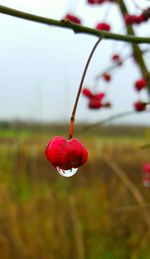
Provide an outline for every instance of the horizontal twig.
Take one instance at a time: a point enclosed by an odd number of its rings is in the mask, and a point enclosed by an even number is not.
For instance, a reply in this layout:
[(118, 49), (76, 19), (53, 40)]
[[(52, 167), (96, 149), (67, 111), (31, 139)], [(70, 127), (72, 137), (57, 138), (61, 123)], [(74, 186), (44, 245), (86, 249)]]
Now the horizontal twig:
[(100, 37), (111, 40), (115, 40), (119, 41), (130, 42), (139, 44), (146, 43), (150, 44), (150, 38), (144, 37), (139, 37), (128, 35), (123, 35), (109, 32), (97, 30), (95, 29), (79, 25), (76, 24), (69, 21), (63, 20), (60, 21), (44, 17), (35, 15), (20, 11), (0, 5), (0, 13), (1, 13), (15, 17), (27, 20), (44, 24), (73, 30), (76, 33), (83, 33), (95, 36)]
[[(81, 130), (86, 131), (94, 128), (105, 124), (113, 121), (117, 119), (125, 117), (130, 115), (137, 114), (137, 112), (133, 110), (129, 111), (118, 113), (108, 117), (107, 118), (96, 123), (85, 127)], [(141, 113), (148, 112), (149, 114), (150, 110), (146, 110), (141, 112)]]

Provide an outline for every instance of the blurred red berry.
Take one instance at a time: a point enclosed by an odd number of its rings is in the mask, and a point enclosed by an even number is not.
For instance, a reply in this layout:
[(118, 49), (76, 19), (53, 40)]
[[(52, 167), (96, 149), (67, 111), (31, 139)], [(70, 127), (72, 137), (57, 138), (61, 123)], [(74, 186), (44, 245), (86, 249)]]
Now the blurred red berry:
[(88, 0), (86, 1), (90, 4), (101, 4), (107, 2), (115, 2), (115, 0)]
[(117, 54), (115, 54), (112, 56), (112, 60), (119, 65), (123, 65), (121, 64), (123, 63), (121, 58), (119, 54), (115, 53)]
[(143, 167), (144, 173), (144, 177), (143, 182), (144, 186), (149, 187), (150, 187), (150, 163), (145, 163)]
[(90, 4), (101, 4), (105, 2), (107, 0), (88, 0), (86, 1)]
[(100, 30), (109, 31), (110, 31), (111, 28), (109, 24), (102, 22), (104, 23), (98, 23), (96, 27), (96, 29)]
[(60, 169), (67, 170), (74, 168), (77, 168), (81, 166), (87, 161), (88, 157), (88, 152), (84, 145), (77, 139), (75, 138), (68, 140), (61, 136), (57, 136), (48, 141), (45, 152), (47, 158), (51, 164), (55, 167), (59, 167)]
[(135, 23), (136, 17), (136, 15), (132, 15), (126, 14), (124, 17), (125, 21), (127, 25), (131, 25), (131, 24)]
[(94, 97), (93, 96), (92, 92), (87, 88), (85, 88), (82, 90), (82, 94), (87, 97), (90, 98)]
[(136, 81), (135, 84), (135, 88), (138, 92), (139, 91), (146, 87), (146, 81), (143, 77), (142, 79)]
[(95, 98), (98, 100), (103, 101), (101, 100), (105, 97), (105, 93), (101, 92), (97, 94), (92, 95), (94, 96), (92, 97)]
[(147, 103), (140, 101), (138, 101), (134, 103), (134, 107), (137, 112), (141, 112), (145, 110), (146, 108)]
[(139, 24), (145, 21), (144, 15), (142, 14), (138, 16), (136, 16), (135, 21), (136, 24)]
[(106, 108), (110, 108), (112, 106), (110, 102), (105, 102), (107, 103), (103, 103), (102, 106), (102, 107)]
[(103, 79), (106, 81), (111, 81), (111, 79), (112, 79), (110, 74), (106, 72), (103, 74)]
[(143, 168), (144, 170), (144, 172), (149, 172), (150, 174), (150, 163), (145, 163)]
[(77, 24), (81, 24), (81, 20), (77, 17), (72, 14), (68, 13), (64, 18), (64, 20), (67, 20)]
[(93, 96), (94, 97), (90, 98), (88, 106), (90, 109), (98, 109), (102, 107), (102, 100), (105, 96), (105, 93), (100, 93), (96, 94), (93, 94)]
[(143, 21), (144, 23), (145, 18), (143, 14), (139, 15), (132, 15), (126, 14), (124, 18), (125, 18), (125, 21), (127, 25), (138, 24), (142, 23)]
[(102, 107), (101, 99), (100, 101), (99, 99), (92, 97), (94, 98), (90, 99), (88, 106), (90, 109), (98, 109)]

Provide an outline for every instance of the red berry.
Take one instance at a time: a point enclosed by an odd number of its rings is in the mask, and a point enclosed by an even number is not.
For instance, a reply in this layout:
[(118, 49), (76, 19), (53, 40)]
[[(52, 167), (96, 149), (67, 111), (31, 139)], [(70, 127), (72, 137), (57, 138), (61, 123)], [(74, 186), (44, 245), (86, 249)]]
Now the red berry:
[(67, 20), (77, 24), (81, 24), (81, 20), (77, 17), (69, 13), (64, 17), (64, 20)]
[(127, 14), (124, 16), (126, 24), (129, 25), (130, 25), (136, 22), (136, 15), (131, 15)]
[(103, 79), (106, 81), (111, 81), (111, 75), (109, 73), (105, 72), (103, 75)]
[(135, 84), (135, 88), (138, 92), (139, 91), (146, 87), (146, 81), (143, 77), (142, 79), (136, 81)]
[(99, 94), (94, 94), (92, 98), (90, 98), (88, 106), (90, 109), (98, 109), (102, 107), (102, 100), (105, 96), (105, 93), (97, 93)]
[(150, 163), (145, 163), (143, 167), (144, 174), (143, 183), (145, 187), (150, 187)]
[(102, 107), (102, 104), (100, 100), (96, 98), (92, 97), (94, 98), (90, 99), (88, 106), (90, 109), (98, 109)]
[(120, 55), (116, 53), (116, 55), (115, 53), (112, 57), (112, 60), (118, 64), (118, 65), (122, 65), (123, 62), (122, 61)]
[(105, 2), (107, 0), (88, 0), (86, 1), (90, 4), (101, 4)]
[(138, 101), (134, 103), (134, 107), (137, 112), (141, 112), (145, 110), (146, 108), (147, 103), (140, 101)]
[(84, 145), (77, 139), (74, 138), (70, 140), (66, 140), (64, 137), (60, 136), (56, 136), (49, 141), (46, 147), (45, 153), (47, 158), (51, 163), (54, 167), (59, 167), (59, 168), (64, 170), (68, 170), (72, 168), (77, 168), (84, 164), (87, 160), (88, 156), (88, 152)]
[(102, 22), (104, 23), (98, 23), (96, 27), (96, 29), (101, 30), (110, 31), (111, 28), (109, 24)]
[(138, 15), (132, 15), (126, 14), (124, 18), (125, 18), (125, 21), (127, 25), (138, 24), (139, 24), (145, 21), (145, 19), (144, 14)]
[(106, 108), (110, 108), (112, 106), (110, 102), (105, 102), (107, 103), (103, 103), (102, 106), (102, 107)]
[(87, 88), (85, 88), (82, 90), (82, 94), (87, 97), (90, 98), (94, 97), (93, 96), (92, 92)]
[(150, 173), (150, 163), (145, 163), (143, 167), (144, 171), (145, 172), (146, 172)]
[(95, 98), (100, 101), (103, 101), (101, 100), (105, 97), (105, 93), (101, 92), (102, 93), (95, 94), (94, 93), (93, 98)]
[(135, 21), (136, 24), (139, 24), (145, 21), (144, 15), (142, 14), (138, 16), (136, 16)]

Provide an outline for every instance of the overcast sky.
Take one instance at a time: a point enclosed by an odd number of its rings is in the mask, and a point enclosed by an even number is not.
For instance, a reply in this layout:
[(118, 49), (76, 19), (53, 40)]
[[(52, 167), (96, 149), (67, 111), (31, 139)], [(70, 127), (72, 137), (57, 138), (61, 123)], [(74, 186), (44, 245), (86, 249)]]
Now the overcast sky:
[[(0, 83), (1, 88), (0, 97), (0, 119), (11, 119), (51, 121), (69, 121), (73, 105), (85, 64), (89, 54), (93, 46), (97, 39), (96, 37), (79, 34), (75, 35), (72, 31), (55, 27), (43, 25), (0, 14), (0, 72), (1, 70)], [(125, 34), (124, 24), (116, 4), (104, 4), (99, 7), (93, 7), (86, 5), (86, 1), (82, 0), (41, 0), (0, 0), (0, 4), (20, 10), (47, 17), (57, 19), (62, 19), (67, 12), (73, 12), (82, 19), (84, 25), (94, 27), (98, 21), (105, 21), (111, 24), (113, 32)], [(107, 84), (101, 79), (98, 84), (98, 89), (103, 91), (107, 88), (107, 100), (111, 101), (113, 105), (113, 109), (102, 111), (103, 110), (92, 111), (87, 108), (87, 102), (85, 98), (81, 96), (78, 107), (76, 120), (94, 122), (98, 121), (106, 117), (119, 112), (128, 111), (133, 109), (133, 102), (137, 100), (138, 96), (133, 87), (135, 81), (141, 77), (139, 69), (130, 58), (120, 69), (115, 70), (112, 75), (113, 79), (111, 83)], [(115, 52), (119, 52), (124, 57), (131, 52), (129, 44), (110, 41), (103, 41), (98, 47), (91, 61), (85, 81), (85, 85), (91, 87), (94, 83), (94, 75), (104, 70), (110, 65), (110, 57)], [(142, 113), (117, 121), (124, 123), (137, 123), (150, 124), (149, 115)], [(135, 27), (137, 34), (141, 36), (149, 36), (149, 30), (150, 22)], [(140, 13), (140, 10), (135, 8), (131, 0), (125, 0), (131, 13)], [(139, 3), (141, 7), (147, 7), (149, 2), (145, 0), (133, 1)], [(145, 61), (150, 69), (150, 53), (145, 55)], [(140, 95), (142, 100), (147, 100), (147, 95), (144, 90)], [(147, 48), (148, 44), (142, 44), (142, 49)]]

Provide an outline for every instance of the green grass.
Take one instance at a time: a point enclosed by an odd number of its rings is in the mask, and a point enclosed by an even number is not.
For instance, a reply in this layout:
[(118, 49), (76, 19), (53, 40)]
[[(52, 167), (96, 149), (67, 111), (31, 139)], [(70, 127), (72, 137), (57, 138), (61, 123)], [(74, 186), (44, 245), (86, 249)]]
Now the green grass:
[(133, 196), (104, 160), (105, 156), (110, 161), (115, 161), (124, 171), (139, 190), (145, 199), (146, 203), (150, 203), (149, 189), (144, 188), (142, 184), (142, 166), (144, 162), (149, 161), (149, 149), (140, 150), (139, 147), (147, 142), (148, 137), (147, 135), (148, 129), (141, 128), (135, 129), (115, 128), (107, 128), (91, 132), (76, 134), (88, 148), (89, 152), (89, 160), (85, 166), (81, 167), (76, 175), (70, 179), (61, 177), (48, 162), (44, 155), (45, 145), (49, 138), (55, 135), (66, 135), (66, 128), (62, 128), (54, 127), (51, 129), (46, 127), (41, 129), (29, 128), (16, 130), (11, 128), (0, 130), (0, 242), (0, 258), (5, 259), (15, 258), (20, 259), (67, 259), (124, 259), (128, 258), (135, 259), (146, 259), (150, 258), (150, 251), (149, 246), (150, 238), (147, 234), (148, 229), (144, 214), (144, 210), (150, 217), (150, 211), (138, 207), (134, 210), (119, 211), (118, 209), (127, 206), (131, 207), (137, 205), (137, 202)]

